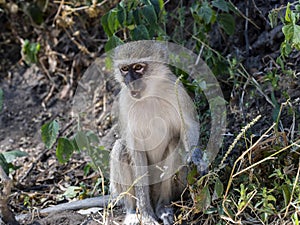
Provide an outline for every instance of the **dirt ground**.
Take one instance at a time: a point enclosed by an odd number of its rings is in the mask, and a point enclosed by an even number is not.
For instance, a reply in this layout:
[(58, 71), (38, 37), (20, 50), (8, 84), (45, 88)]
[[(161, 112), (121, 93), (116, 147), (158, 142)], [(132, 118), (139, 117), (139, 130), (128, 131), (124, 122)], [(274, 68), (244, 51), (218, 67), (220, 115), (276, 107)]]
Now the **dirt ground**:
[[(17, 159), (14, 164), (18, 169), (12, 172), (13, 187), (10, 200), (12, 211), (17, 215), (32, 213), (32, 215), (21, 221), (21, 224), (43, 225), (66, 224), (74, 225), (84, 224), (89, 225), (100, 224), (107, 211), (96, 209), (94, 213), (83, 214), (75, 210), (47, 215), (38, 215), (36, 209), (40, 209), (70, 201), (70, 198), (61, 196), (69, 186), (82, 186), (81, 192), (76, 196), (80, 198), (102, 196), (101, 187), (91, 193), (100, 176), (97, 171), (84, 172), (91, 160), (87, 154), (81, 153), (75, 153), (67, 164), (60, 164), (57, 160), (54, 148), (46, 149), (41, 140), (40, 128), (43, 124), (54, 119), (59, 119), (62, 131), (67, 131), (73, 123), (71, 116), (71, 99), (75, 92), (78, 81), (84, 72), (95, 59), (103, 53), (103, 45), (105, 41), (105, 36), (100, 24), (93, 20), (89, 28), (85, 29), (84, 22), (78, 23), (77, 29), (81, 31), (82, 42), (91, 53), (81, 52), (64, 30), (53, 27), (49, 21), (46, 28), (42, 28), (29, 25), (31, 21), (25, 21), (23, 25), (19, 22), (24, 14), (20, 13), (13, 15), (0, 12), (0, 86), (4, 93), (3, 109), (0, 115), (0, 151), (20, 150), (26, 152), (27, 156)], [(264, 77), (267, 72), (276, 66), (275, 60), (279, 53), (279, 47), (283, 37), (279, 32), (275, 32), (266, 22), (267, 14), (270, 9), (281, 2), (275, 0), (273, 4), (263, 5), (263, 1), (257, 1), (258, 14), (256, 7), (250, 8), (254, 13), (249, 15), (254, 22), (262, 28), (258, 30), (249, 24), (248, 36), (251, 50), (246, 49), (244, 35), (237, 34), (244, 29), (244, 23), (237, 23), (237, 33), (229, 39), (226, 54), (240, 52), (240, 57), (244, 57), (245, 67), (258, 83), (259, 87), (263, 88), (262, 93), (254, 84), (248, 85), (244, 78), (240, 78), (241, 88), (225, 81), (220, 76), (220, 81), (225, 97), (228, 102), (228, 122), (223, 150), (225, 151), (241, 128), (258, 115), (262, 114), (262, 119), (250, 130), (258, 138), (273, 122), (271, 114), (273, 107), (266, 96), (271, 96), (272, 85), (265, 82)], [(294, 52), (288, 60), (288, 67), (296, 73), (290, 76), (279, 70), (278, 83), (280, 87), (274, 94), (279, 104), (286, 102), (284, 91), (290, 96), (289, 102), (295, 111), (294, 121), (285, 107), (282, 112), (281, 128), (290, 134), (292, 124), (300, 125), (300, 52)], [(27, 65), (22, 59), (20, 44), (22, 39), (30, 38), (39, 40), (45, 48), (49, 47), (51, 51), (44, 51), (37, 64)], [(111, 128), (113, 121), (98, 123), (101, 135), (105, 133)], [(120, 222), (124, 213), (120, 209), (115, 212), (115, 221)], [(217, 41), (211, 43), (217, 50), (223, 48), (225, 44)], [(111, 85), (107, 90), (113, 97), (115, 89)], [(237, 1), (237, 7), (242, 10), (243, 1)], [(299, 136), (299, 127), (295, 126), (293, 133)], [(51, 60), (57, 61), (54, 68), (51, 72)], [(233, 153), (233, 158), (240, 154), (240, 148)], [(86, 193), (93, 194), (86, 197)], [(221, 150), (220, 155), (225, 154)], [(50, 54), (52, 50), (55, 54)]]

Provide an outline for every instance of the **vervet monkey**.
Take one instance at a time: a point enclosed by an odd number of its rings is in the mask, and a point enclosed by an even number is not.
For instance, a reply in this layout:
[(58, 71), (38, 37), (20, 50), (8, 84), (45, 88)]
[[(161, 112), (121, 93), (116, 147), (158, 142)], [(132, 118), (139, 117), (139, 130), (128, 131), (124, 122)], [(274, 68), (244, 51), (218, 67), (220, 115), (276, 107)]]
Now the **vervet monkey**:
[(116, 48), (113, 56), (115, 77), (123, 87), (119, 96), (119, 126), (121, 138), (116, 141), (111, 153), (110, 168), (111, 193), (115, 196), (126, 193), (123, 200), (127, 213), (124, 221), (125, 225), (150, 224), (159, 224), (160, 220), (165, 225), (173, 225), (173, 211), (170, 205), (172, 200), (178, 199), (185, 187), (186, 175), (184, 156), (198, 144), (199, 132), (199, 125), (197, 121), (195, 108), (189, 96), (184, 89), (182, 85), (176, 84), (176, 78), (165, 63), (167, 55), (167, 51), (163, 45), (153, 41), (139, 41), (122, 45)]

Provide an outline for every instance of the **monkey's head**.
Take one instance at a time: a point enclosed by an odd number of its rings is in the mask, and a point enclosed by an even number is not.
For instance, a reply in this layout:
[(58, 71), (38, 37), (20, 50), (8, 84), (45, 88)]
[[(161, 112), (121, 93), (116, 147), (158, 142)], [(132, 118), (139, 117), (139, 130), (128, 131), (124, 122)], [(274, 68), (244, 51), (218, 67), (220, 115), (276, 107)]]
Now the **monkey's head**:
[(121, 75), (122, 79), (122, 81), (130, 90), (132, 97), (136, 98), (140, 98), (141, 97), (141, 93), (145, 90), (146, 86), (145, 80), (141, 79), (146, 77), (148, 64), (145, 62), (138, 62), (136, 63), (119, 65), (119, 71)]
[(132, 97), (137, 98), (141, 98), (146, 90), (155, 77), (160, 77), (167, 72), (169, 67), (165, 66), (166, 56), (166, 51), (162, 45), (153, 41), (138, 41), (136, 42), (132, 42), (119, 46), (114, 50), (114, 54), (113, 58), (114, 62), (115, 77), (120, 83), (125, 84), (127, 88), (129, 88)]

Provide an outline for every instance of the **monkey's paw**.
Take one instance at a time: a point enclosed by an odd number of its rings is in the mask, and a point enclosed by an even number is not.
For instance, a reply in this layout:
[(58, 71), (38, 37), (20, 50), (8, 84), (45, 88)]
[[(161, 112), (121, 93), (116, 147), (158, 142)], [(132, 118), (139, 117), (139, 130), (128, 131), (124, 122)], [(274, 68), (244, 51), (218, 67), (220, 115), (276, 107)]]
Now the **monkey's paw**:
[(159, 225), (159, 223), (153, 218), (149, 216), (145, 217), (145, 216), (138, 215), (135, 213), (130, 213), (132, 214), (127, 214), (123, 223), (125, 224), (123, 225), (141, 225), (139, 224), (148, 225)]
[(174, 222), (174, 214), (172, 208), (164, 207), (163, 207), (159, 209), (158, 208), (157, 213), (158, 217), (162, 220), (164, 225), (172, 225)]
[(202, 176), (206, 174), (207, 174), (208, 170), (208, 164), (205, 159), (206, 159), (205, 154), (201, 151), (199, 147), (194, 147), (193, 150), (191, 158), (191, 162), (192, 161), (194, 165), (196, 165), (198, 173)]

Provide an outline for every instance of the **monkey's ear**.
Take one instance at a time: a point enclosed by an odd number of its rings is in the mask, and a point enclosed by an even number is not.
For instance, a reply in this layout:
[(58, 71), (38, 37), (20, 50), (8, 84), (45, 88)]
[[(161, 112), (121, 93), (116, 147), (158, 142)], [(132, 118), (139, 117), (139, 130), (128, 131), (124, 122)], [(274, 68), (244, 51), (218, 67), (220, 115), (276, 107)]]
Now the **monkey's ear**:
[(191, 161), (197, 168), (198, 173), (202, 176), (208, 173), (208, 164), (205, 160), (204, 154), (202, 150), (197, 146), (194, 146), (192, 150)]

